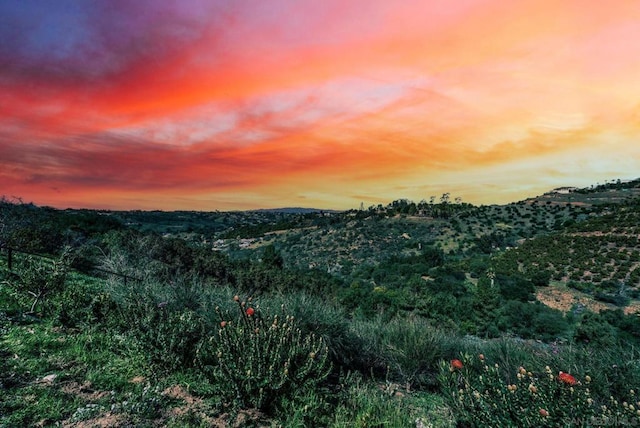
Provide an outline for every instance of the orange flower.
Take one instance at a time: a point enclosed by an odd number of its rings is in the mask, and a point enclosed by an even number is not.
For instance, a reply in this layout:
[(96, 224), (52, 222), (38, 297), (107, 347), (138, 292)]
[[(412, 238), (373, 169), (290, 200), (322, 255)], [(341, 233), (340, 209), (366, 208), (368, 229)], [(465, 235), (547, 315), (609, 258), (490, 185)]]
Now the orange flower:
[(462, 369), (463, 367), (463, 363), (458, 359), (455, 359), (451, 360), (451, 367), (454, 369)]
[(548, 411), (542, 408), (539, 409), (539, 414), (543, 417), (548, 417), (549, 415)]
[(252, 307), (248, 307), (250, 308), (247, 308), (246, 312), (247, 316), (251, 316), (254, 315), (255, 311)]
[(569, 385), (575, 385), (577, 382), (575, 378), (570, 374), (562, 372), (560, 372), (558, 378), (561, 382), (566, 384)]

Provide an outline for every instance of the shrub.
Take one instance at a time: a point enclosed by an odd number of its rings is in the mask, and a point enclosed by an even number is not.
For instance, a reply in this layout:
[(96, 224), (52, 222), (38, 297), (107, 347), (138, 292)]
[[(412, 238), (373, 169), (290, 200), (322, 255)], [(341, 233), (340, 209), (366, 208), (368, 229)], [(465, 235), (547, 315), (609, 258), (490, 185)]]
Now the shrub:
[(289, 314), (295, 316), (296, 324), (302, 331), (306, 335), (314, 334), (322, 338), (328, 349), (330, 358), (335, 367), (349, 367), (359, 361), (362, 345), (358, 337), (352, 330), (344, 310), (326, 299), (302, 292), (278, 296), (272, 299), (270, 304), (276, 307), (286, 306)]
[(52, 295), (60, 294), (64, 289), (71, 260), (71, 255), (69, 249), (65, 249), (60, 256), (51, 261), (35, 256), (30, 255), (24, 258), (20, 258), (16, 264), (16, 270), (19, 278), (15, 278), (7, 282), (17, 300), (30, 307), (27, 313), (34, 313), (40, 304), (41, 307)]
[(459, 346), (459, 339), (442, 329), (433, 327), (426, 319), (418, 317), (412, 317), (407, 319), (396, 318), (388, 323), (381, 318), (371, 321), (352, 322), (352, 326), (360, 339), (362, 346), (358, 368), (380, 377), (384, 375), (391, 380), (404, 384), (412, 388), (429, 388), (436, 385), (436, 367), (440, 359), (449, 354)]
[[(92, 316), (102, 317), (105, 312), (113, 315), (108, 323), (134, 337), (138, 344), (144, 351), (153, 367), (162, 372), (194, 367), (194, 350), (205, 337), (206, 323), (199, 309), (199, 305), (193, 302), (193, 294), (198, 287), (189, 283), (180, 283), (172, 287), (151, 280), (146, 282), (113, 283), (108, 294), (101, 293), (91, 305)], [(188, 286), (188, 292), (183, 291)]]
[(521, 367), (506, 381), (498, 364), (491, 365), (482, 354), (472, 358), (465, 354), (459, 359), (441, 362), (439, 377), (443, 391), (455, 413), (459, 426), (516, 426), (527, 427), (612, 424), (615, 421), (639, 421), (637, 410), (640, 404), (633, 390), (628, 391), (627, 402), (612, 397), (605, 401), (599, 402), (597, 397), (593, 397), (590, 388), (592, 379), (587, 375), (582, 378), (561, 371), (557, 372), (547, 366), (544, 371), (533, 372)]
[(234, 299), (237, 303), (236, 316), (216, 308), (219, 319), (219, 328), (200, 344), (197, 350), (197, 357), (201, 367), (212, 383), (218, 386), (227, 400), (233, 401), (236, 406), (245, 408), (251, 407), (266, 411), (280, 400), (295, 393), (314, 388), (327, 377), (331, 369), (327, 347), (322, 338), (312, 335), (304, 335), (298, 326), (294, 317), (287, 314), (283, 305), (279, 314), (269, 315), (257, 306), (253, 306), (251, 300), (241, 301), (236, 295)]

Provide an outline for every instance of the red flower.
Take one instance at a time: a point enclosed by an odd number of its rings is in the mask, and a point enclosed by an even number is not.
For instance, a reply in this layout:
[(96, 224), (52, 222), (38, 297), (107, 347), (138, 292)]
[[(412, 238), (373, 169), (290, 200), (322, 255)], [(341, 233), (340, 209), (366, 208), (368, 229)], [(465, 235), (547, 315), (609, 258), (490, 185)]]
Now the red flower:
[(451, 360), (451, 367), (454, 369), (462, 369), (463, 367), (463, 363), (458, 359), (455, 359)]
[(251, 316), (254, 315), (255, 311), (252, 307), (250, 307), (246, 309), (246, 312), (247, 316)]
[(577, 382), (575, 378), (571, 375), (567, 373), (561, 372), (560, 371), (558, 378), (560, 381), (566, 384), (571, 385), (575, 385)]

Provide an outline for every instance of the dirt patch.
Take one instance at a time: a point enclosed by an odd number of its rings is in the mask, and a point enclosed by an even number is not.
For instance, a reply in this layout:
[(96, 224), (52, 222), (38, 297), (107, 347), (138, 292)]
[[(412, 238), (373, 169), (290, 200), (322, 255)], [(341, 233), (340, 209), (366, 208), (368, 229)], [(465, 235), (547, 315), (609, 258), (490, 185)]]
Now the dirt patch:
[(631, 314), (640, 314), (640, 302), (631, 302), (627, 307), (624, 308), (624, 313), (628, 315)]
[(90, 402), (96, 401), (110, 394), (106, 391), (97, 391), (92, 389), (91, 382), (86, 381), (82, 384), (75, 382), (71, 382), (65, 385), (61, 388), (63, 392), (68, 394), (77, 396), (81, 398), (85, 401)]
[(124, 415), (118, 415), (107, 412), (106, 414), (95, 418), (89, 419), (83, 421), (73, 422), (63, 422), (62, 426), (66, 428), (109, 428), (125, 426), (129, 426), (123, 416)]
[(216, 417), (207, 416), (206, 405), (202, 399), (198, 397), (194, 397), (189, 391), (182, 386), (178, 385), (174, 385), (165, 389), (161, 394), (170, 398), (182, 401), (182, 405), (165, 410), (162, 420), (169, 420), (177, 418), (188, 413), (196, 414), (207, 426), (217, 428), (232, 428), (248, 426), (263, 427), (270, 427), (264, 415), (256, 409), (240, 410), (233, 418), (230, 414), (223, 414)]
[[(605, 310), (611, 310), (618, 309), (616, 306), (595, 300), (592, 296), (569, 288), (565, 286), (550, 286), (537, 288), (536, 299), (547, 306), (561, 311), (565, 313), (570, 312), (575, 305), (579, 305), (584, 307), (588, 310), (594, 312), (599, 312)], [(640, 313), (640, 302), (633, 302), (624, 309), (624, 312), (628, 314), (636, 313)]]

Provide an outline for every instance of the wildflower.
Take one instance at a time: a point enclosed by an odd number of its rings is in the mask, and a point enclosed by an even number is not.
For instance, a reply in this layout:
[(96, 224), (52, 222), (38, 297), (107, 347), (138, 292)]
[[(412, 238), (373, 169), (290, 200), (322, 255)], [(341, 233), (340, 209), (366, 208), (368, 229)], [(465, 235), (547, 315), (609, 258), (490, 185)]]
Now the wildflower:
[(223, 329), (227, 324), (227, 321), (221, 321), (220, 324), (220, 325)]
[(545, 372), (550, 374), (552, 372), (550, 367), (547, 365), (545, 368)]
[(255, 310), (251, 307), (250, 307), (246, 309), (246, 312), (247, 316), (253, 316), (255, 312)]
[(575, 385), (577, 382), (575, 378), (570, 374), (569, 373), (559, 372), (558, 379), (562, 382), (569, 385)]
[(480, 355), (478, 356), (481, 361), (484, 361), (485, 359), (485, 358), (484, 354), (480, 353), (482, 354), (478, 354)]
[(454, 359), (450, 362), (452, 370), (453, 369), (458, 369), (458, 370), (463, 368), (463, 363), (458, 359)]
[(537, 391), (537, 387), (535, 386), (536, 385), (530, 384), (528, 388), (531, 393), (535, 394)]
[(514, 393), (517, 389), (517, 385), (513, 384), (509, 385), (508, 384), (507, 389), (512, 393)]
[(236, 294), (233, 298), (234, 301), (238, 302), (239, 300), (239, 296), (237, 295)]
[(549, 416), (549, 412), (545, 409), (541, 408), (539, 410), (539, 414), (543, 417), (547, 417)]
[(591, 377), (588, 375), (585, 376), (585, 381), (586, 383), (590, 383), (591, 381)]
[(525, 375), (527, 372), (525, 368), (521, 366), (519, 368), (519, 373), (523, 375)]
[(314, 353), (316, 352), (310, 352), (309, 354), (309, 358), (311, 359), (315, 359), (316, 354)]

